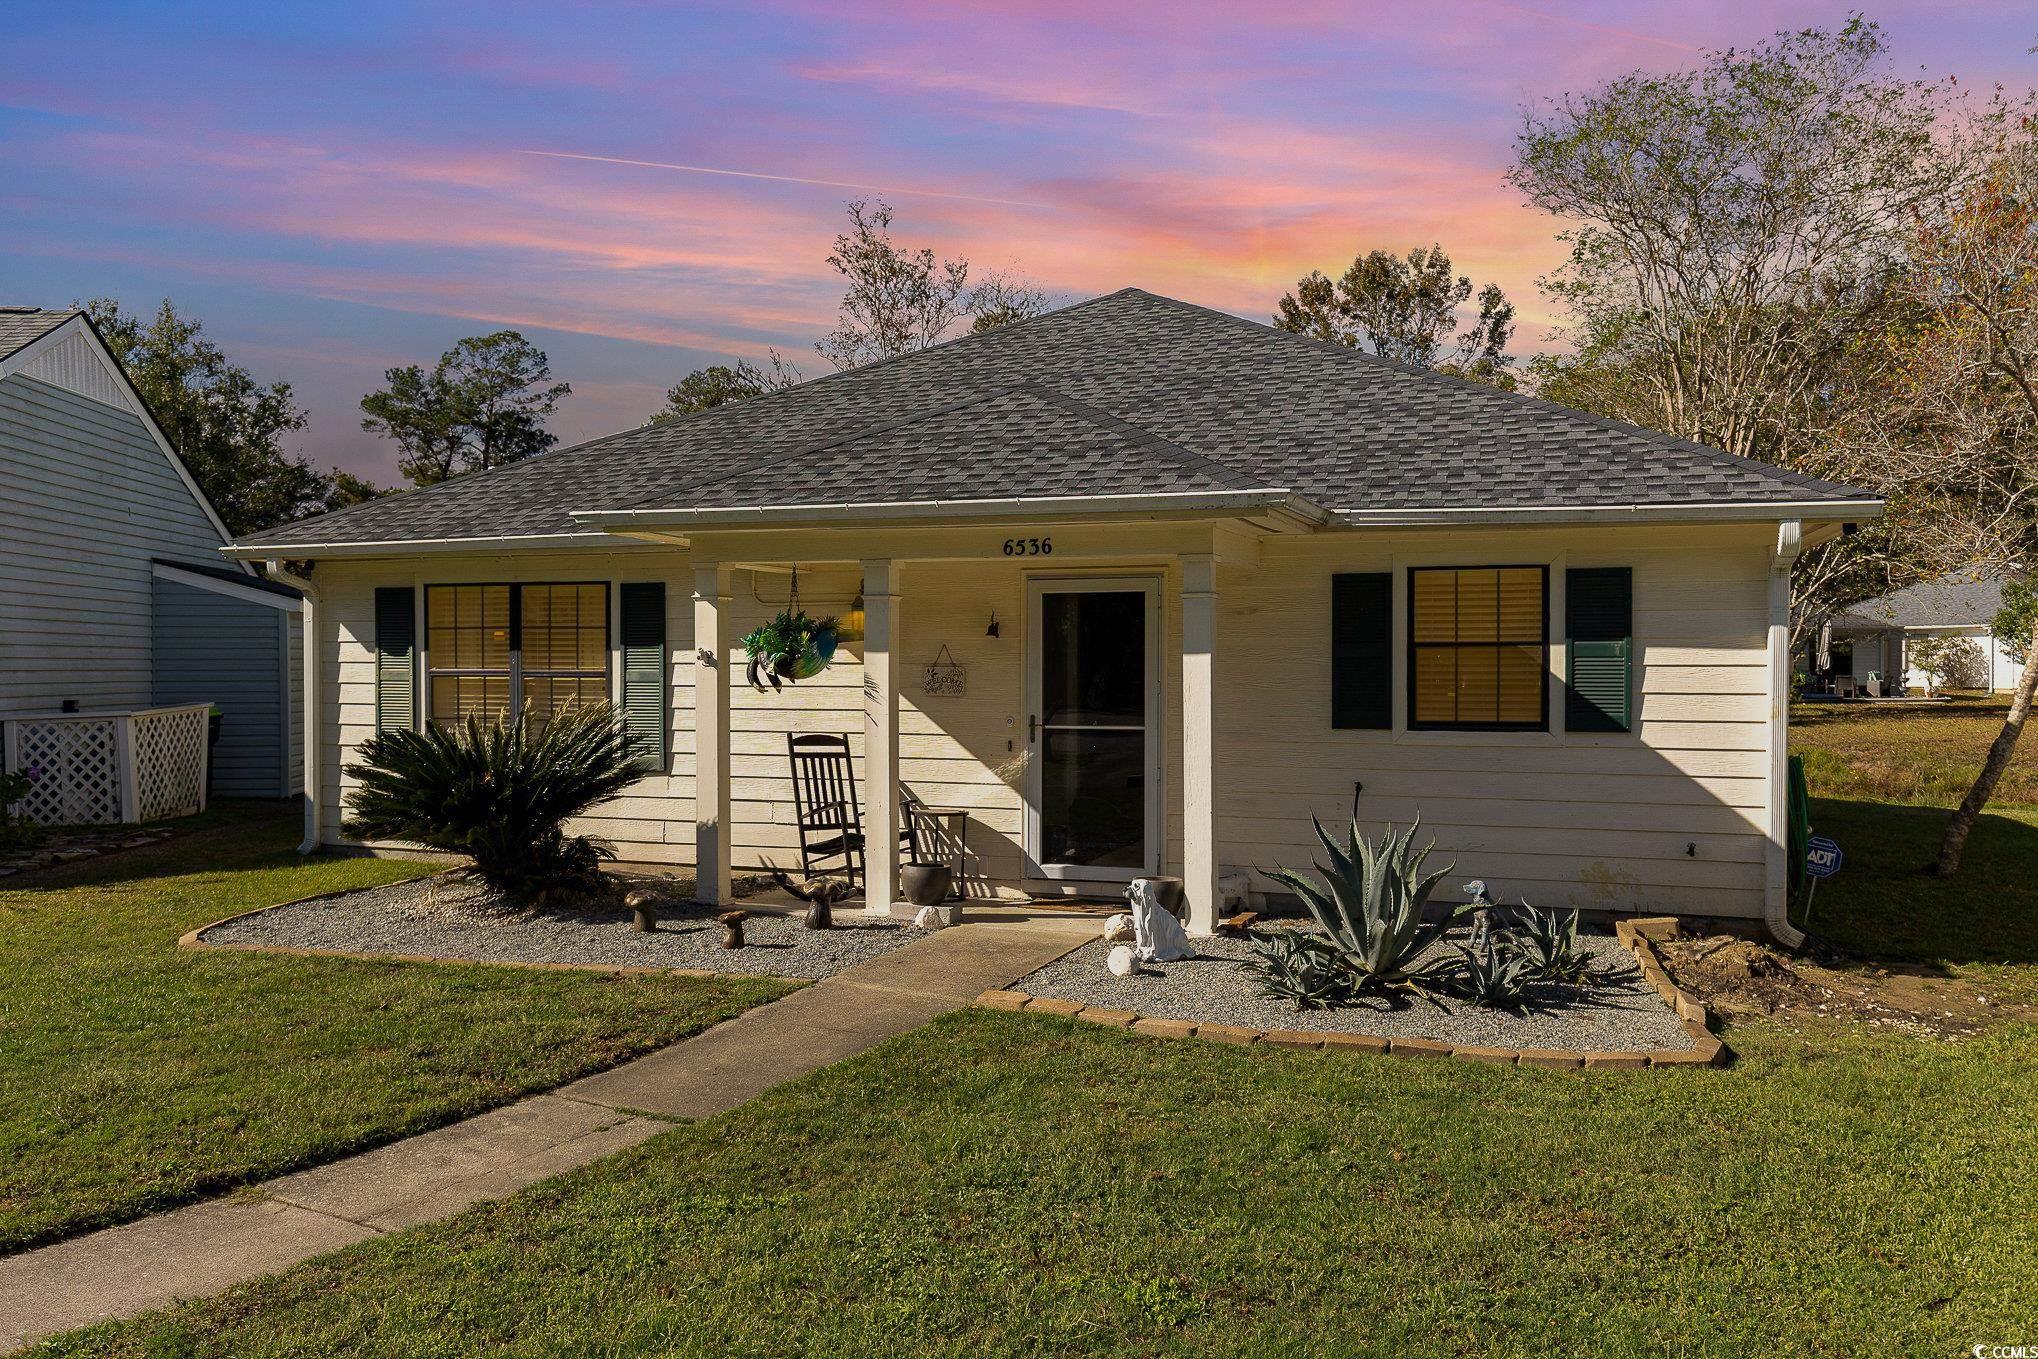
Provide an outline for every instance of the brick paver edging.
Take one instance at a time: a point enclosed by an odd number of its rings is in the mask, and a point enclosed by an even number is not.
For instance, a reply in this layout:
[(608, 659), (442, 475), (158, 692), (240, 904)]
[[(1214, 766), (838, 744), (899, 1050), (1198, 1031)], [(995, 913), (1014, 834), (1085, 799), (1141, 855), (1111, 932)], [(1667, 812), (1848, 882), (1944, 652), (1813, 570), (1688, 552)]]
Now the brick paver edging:
[(1161, 1038), (1194, 1038), (1243, 1046), (1261, 1044), (1291, 1049), (1363, 1052), (1407, 1057), (1448, 1058), (1499, 1065), (1565, 1069), (1633, 1069), (1710, 1067), (1723, 1065), (1732, 1054), (1710, 1030), (1707, 1006), (1677, 987), (1663, 969), (1653, 942), (1673, 936), (1678, 925), (1673, 917), (1618, 920), (1615, 935), (1635, 956), (1643, 976), (1683, 1022), (1695, 1045), (1691, 1048), (1593, 1052), (1456, 1046), (1434, 1040), (1295, 1030), (1268, 1030), (1222, 1024), (1144, 1017), (1128, 1010), (1096, 1006), (1009, 989), (984, 991), (975, 1002), (981, 1008), (1068, 1017)]

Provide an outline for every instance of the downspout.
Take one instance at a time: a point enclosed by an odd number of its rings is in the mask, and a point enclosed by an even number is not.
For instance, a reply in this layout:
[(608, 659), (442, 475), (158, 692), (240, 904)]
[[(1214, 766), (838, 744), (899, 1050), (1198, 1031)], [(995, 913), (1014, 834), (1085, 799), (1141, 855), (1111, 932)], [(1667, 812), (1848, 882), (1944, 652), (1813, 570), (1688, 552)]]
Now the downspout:
[(288, 571), (284, 562), (271, 559), (264, 564), (268, 575), (299, 590), (302, 595), (302, 656), (303, 748), (304, 836), (297, 852), (304, 856), (315, 852), (321, 847), (322, 828), (319, 706), (318, 592), (311, 579), (313, 564), (306, 563), (303, 575)]
[(1792, 925), (1788, 917), (1790, 866), (1787, 861), (1789, 828), (1788, 724), (1791, 671), (1789, 647), (1791, 578), (1793, 568), (1804, 547), (1802, 520), (1786, 520), (1779, 523), (1769, 582), (1769, 721), (1768, 836), (1765, 852), (1764, 923), (1771, 938), (1787, 949), (1802, 948), (1806, 935)]

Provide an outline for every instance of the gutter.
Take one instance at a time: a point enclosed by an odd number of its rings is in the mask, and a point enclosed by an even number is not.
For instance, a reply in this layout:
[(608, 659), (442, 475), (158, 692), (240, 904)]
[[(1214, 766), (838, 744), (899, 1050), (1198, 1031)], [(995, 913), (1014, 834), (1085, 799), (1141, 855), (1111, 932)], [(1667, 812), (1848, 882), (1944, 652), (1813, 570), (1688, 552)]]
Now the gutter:
[(1882, 499), (1778, 501), (1763, 503), (1735, 502), (1692, 502), (1680, 504), (1611, 503), (1602, 505), (1468, 506), (1431, 509), (1337, 509), (1335, 518), (1355, 526), (1424, 526), (1478, 524), (1536, 523), (1779, 521), (1785, 519), (1858, 522), (1879, 517), (1885, 505)]
[[(364, 557), (431, 554), (512, 549), (576, 548), (602, 542), (615, 549), (633, 547), (602, 532), (480, 536), (471, 538), (399, 539), (318, 543), (278, 542), (235, 543), (221, 549), (222, 554), (234, 560), (258, 560), (273, 564), (279, 557), (297, 561), (309, 557)], [(295, 577), (281, 577), (294, 585)]]
[(1769, 720), (1768, 839), (1765, 847), (1764, 924), (1772, 939), (1792, 951), (1804, 947), (1806, 935), (1789, 922), (1788, 914), (1790, 866), (1788, 862), (1789, 818), (1788, 737), (1791, 670), (1789, 644), (1791, 574), (1795, 563), (1808, 545), (1801, 520), (1786, 520), (1778, 525), (1769, 583)]
[(302, 759), (305, 802), (303, 838), (296, 852), (306, 856), (319, 850), (322, 844), (321, 765), (322, 734), (319, 721), (319, 678), (321, 671), (317, 633), (320, 595), (308, 572), (303, 578), (286, 572), (282, 560), (272, 559), (265, 562), (266, 573), (273, 579), (290, 584), (301, 592), (302, 654), (302, 700), (304, 707), (304, 730)]

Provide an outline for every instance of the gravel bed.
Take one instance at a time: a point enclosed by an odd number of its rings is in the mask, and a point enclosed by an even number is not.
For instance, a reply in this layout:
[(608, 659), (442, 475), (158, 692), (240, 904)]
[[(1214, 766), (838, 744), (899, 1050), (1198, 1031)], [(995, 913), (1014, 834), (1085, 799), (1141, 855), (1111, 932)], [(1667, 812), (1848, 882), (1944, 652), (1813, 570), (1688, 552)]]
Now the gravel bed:
[(1012, 984), (1013, 989), (1106, 1007), (1133, 1010), (1146, 1017), (1229, 1024), (1258, 1029), (1289, 1029), (1431, 1039), (1462, 1046), (1597, 1051), (1692, 1048), (1693, 1042), (1676, 1015), (1642, 979), (1632, 957), (1611, 935), (1580, 933), (1579, 944), (1597, 959), (1604, 979), (1582, 991), (1565, 986), (1537, 987), (1522, 1012), (1486, 1010), (1448, 999), (1435, 1004), (1420, 998), (1397, 1008), (1382, 1000), (1337, 1010), (1298, 1011), (1289, 1003), (1261, 996), (1258, 979), (1243, 966), (1253, 951), (1250, 939), (1222, 937), (1193, 941), (1201, 952), (1196, 959), (1152, 966), (1151, 971), (1122, 979), (1109, 974), (1104, 961), (1111, 945), (1099, 940), (1083, 946)]
[(860, 909), (837, 911), (831, 931), (807, 930), (797, 916), (755, 913), (745, 923), (746, 948), (727, 951), (718, 945), (724, 931), (712, 912), (674, 903), (661, 910), (657, 931), (646, 934), (631, 929), (632, 913), (620, 905), (517, 911), (495, 906), (475, 885), (430, 877), (279, 908), (210, 928), (200, 936), (206, 943), (341, 950), (356, 953), (418, 955), (484, 962), (543, 962), (688, 969), (819, 979), (902, 946), (927, 933), (901, 922), (864, 918)]

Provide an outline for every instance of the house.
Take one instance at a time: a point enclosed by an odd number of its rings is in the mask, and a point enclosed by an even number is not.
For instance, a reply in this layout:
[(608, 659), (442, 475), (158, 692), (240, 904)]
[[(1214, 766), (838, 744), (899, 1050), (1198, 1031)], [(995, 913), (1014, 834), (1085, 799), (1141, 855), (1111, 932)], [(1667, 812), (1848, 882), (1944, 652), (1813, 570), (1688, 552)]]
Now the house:
[(220, 710), (219, 735), (212, 751), (212, 792), (226, 796), (290, 797), (301, 788), (301, 706), (294, 699), (294, 681), (301, 644), (298, 592), (220, 554), (230, 537), (85, 312), (0, 306), (0, 583), (0, 721), (74, 706), (83, 711), (209, 702)]
[[(343, 844), (344, 764), (377, 729), (608, 696), (656, 753), (637, 788), (591, 820), (625, 860), (696, 867), (703, 899), (727, 900), (731, 871), (792, 861), (787, 733), (842, 732), (855, 745), (867, 842), (891, 844), (904, 787), (922, 801), (966, 808), (970, 890), (995, 897), (1115, 894), (1129, 876), (1162, 870), (1185, 877), (1193, 930), (1213, 928), (1220, 875), (1320, 856), (1309, 822), (1421, 823), (1451, 874), (1539, 904), (1769, 918), (1783, 927), (1788, 576), (1796, 554), (1880, 508), (1868, 495), (1511, 393), (1379, 360), (1140, 290), (1124, 290), (982, 335), (248, 537), (231, 556), (308, 566), (311, 843)], [(735, 640), (795, 597), (810, 611), (860, 616), (862, 631), (822, 674), (775, 694), (749, 688)], [(891, 874), (872, 873), (867, 904), (891, 905)]]
[(1991, 694), (2016, 688), (2023, 662), (2008, 652), (1995, 634), (1994, 621), (2003, 604), (2003, 577), (1984, 570), (1972, 569), (1948, 574), (1857, 605), (1834, 618), (1828, 655), (1834, 678), (1852, 677), (1861, 689), (1870, 675), (1885, 678), (1903, 675), (1908, 688), (1922, 694), (1929, 678), (1912, 662), (1907, 644), (1921, 637), (1946, 636), (1971, 639), (1973, 646), (1963, 662), (1938, 679), (1942, 687), (1985, 690)]

